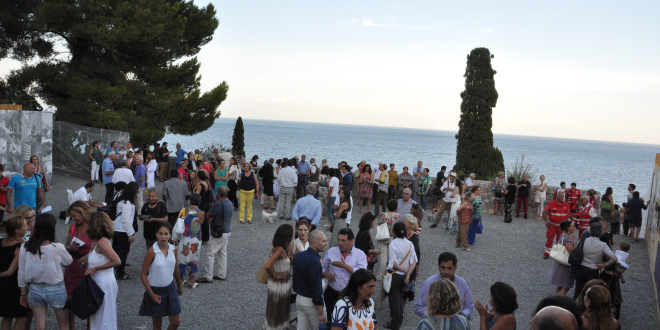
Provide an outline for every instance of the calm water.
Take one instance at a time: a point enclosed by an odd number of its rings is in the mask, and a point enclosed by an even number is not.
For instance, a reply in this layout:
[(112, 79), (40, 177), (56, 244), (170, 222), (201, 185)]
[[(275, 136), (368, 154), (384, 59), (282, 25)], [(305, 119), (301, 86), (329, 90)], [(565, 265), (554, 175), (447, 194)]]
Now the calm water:
[[(395, 163), (398, 171), (406, 164), (411, 170), (419, 159), (435, 175), (443, 164), (452, 169), (456, 155), (456, 132), (431, 130), (275, 121), (244, 119), (246, 156), (250, 159), (254, 155), (259, 155), (261, 163), (270, 157), (279, 158), (303, 154), (316, 158), (319, 165), (324, 157), (332, 167), (344, 159), (353, 167), (363, 159), (372, 165), (380, 162)], [(505, 166), (510, 166), (524, 153), (526, 162), (539, 169), (546, 177), (548, 184), (558, 186), (561, 181), (577, 183), (577, 187), (583, 191), (592, 188), (602, 192), (609, 186), (613, 187), (615, 202), (620, 203), (625, 201), (627, 184), (634, 183), (641, 194), (645, 193), (651, 182), (656, 152), (660, 152), (660, 146), (652, 145), (576, 140), (495, 134), (494, 143), (503, 153)], [(178, 141), (187, 152), (211, 144), (230, 146), (235, 122), (234, 118), (219, 118), (208, 131), (191, 136), (169, 134), (163, 139), (173, 147)], [(534, 184), (539, 178), (529, 178)]]

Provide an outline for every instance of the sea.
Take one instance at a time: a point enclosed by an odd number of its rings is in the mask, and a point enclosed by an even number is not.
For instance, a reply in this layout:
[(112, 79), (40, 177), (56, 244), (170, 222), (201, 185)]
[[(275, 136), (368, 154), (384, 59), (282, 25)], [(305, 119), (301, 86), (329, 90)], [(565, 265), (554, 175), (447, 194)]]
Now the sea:
[[(373, 165), (381, 162), (389, 164), (394, 162), (396, 170), (401, 171), (403, 166), (408, 166), (410, 170), (421, 160), (434, 176), (444, 164), (449, 169), (454, 167), (456, 156), (456, 132), (439, 130), (298, 122), (249, 119), (243, 119), (246, 158), (258, 155), (260, 164), (271, 157), (275, 159), (305, 154), (308, 160), (315, 157), (318, 165), (325, 158), (332, 167), (344, 160), (354, 168), (362, 159)], [(626, 200), (628, 183), (634, 183), (642, 196), (649, 190), (652, 179), (656, 154), (660, 152), (660, 145), (625, 143), (498, 134), (494, 134), (494, 146), (499, 148), (503, 154), (505, 167), (511, 167), (524, 156), (524, 162), (544, 175), (549, 186), (559, 186), (560, 181), (566, 182), (568, 188), (573, 181), (584, 192), (590, 188), (604, 193), (606, 187), (613, 187), (614, 202), (620, 204)], [(179, 142), (186, 151), (208, 148), (211, 144), (230, 147), (236, 118), (218, 118), (208, 130), (191, 136), (168, 134), (163, 138), (172, 148)], [(528, 179), (534, 184), (540, 179), (536, 177)]]

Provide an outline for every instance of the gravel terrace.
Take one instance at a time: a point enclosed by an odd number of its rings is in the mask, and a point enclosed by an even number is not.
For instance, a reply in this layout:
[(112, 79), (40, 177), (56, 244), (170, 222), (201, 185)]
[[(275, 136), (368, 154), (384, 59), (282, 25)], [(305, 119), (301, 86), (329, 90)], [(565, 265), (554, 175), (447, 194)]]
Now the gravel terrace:
[[(451, 236), (442, 228), (429, 229), (430, 222), (424, 222), (421, 238), (421, 267), (416, 289), (420, 287), (424, 280), (438, 272), (437, 257), (441, 252), (452, 251), (458, 256), (458, 268), (456, 274), (466, 279), (470, 287), (473, 297), (488, 303), (490, 285), (496, 281), (502, 281), (514, 286), (518, 295), (519, 309), (516, 313), (519, 329), (529, 328), (531, 314), (539, 300), (546, 296), (554, 294), (555, 288), (549, 283), (552, 261), (542, 259), (545, 230), (543, 224), (534, 220), (514, 219), (513, 224), (505, 224), (500, 217), (485, 215), (484, 220), (484, 234), (478, 235), (476, 245), (472, 247), (472, 254), (455, 248), (455, 236)], [(294, 221), (279, 221), (272, 225), (261, 221), (261, 208), (255, 199), (253, 224), (239, 224), (238, 211), (234, 213), (228, 253), (228, 281), (216, 281), (212, 284), (201, 284), (195, 289), (185, 289), (182, 298), (181, 329), (261, 329), (265, 312), (267, 293), (266, 286), (255, 281), (255, 275), (270, 250), (272, 236), (279, 224)], [(621, 286), (624, 302), (620, 321), (623, 329), (657, 329), (658, 325), (654, 294), (646, 244), (631, 244), (632, 268), (626, 272), (626, 283)], [(129, 255), (129, 262), (133, 265), (126, 270), (134, 279), (119, 282), (118, 311), (119, 329), (149, 329), (153, 326), (150, 318), (137, 316), (144, 289), (139, 277), (139, 272), (145, 252), (144, 240), (141, 227)], [(66, 189), (76, 190), (85, 184), (84, 180), (55, 173), (53, 189), (47, 195), (46, 199), (53, 207), (56, 215), (68, 205)], [(419, 319), (414, 314), (412, 301), (406, 305), (403, 329), (415, 329)], [(387, 299), (377, 318), (382, 322), (389, 320), (389, 307)], [(64, 241), (68, 226), (61, 220), (57, 226), (58, 238)], [(98, 183), (92, 196), (97, 200), (102, 200), (106, 190)], [(355, 210), (351, 227), (357, 234), (357, 226), (360, 215)], [(475, 310), (471, 322), (472, 329), (478, 328), (479, 317)], [(56, 328), (55, 317), (50, 311), (48, 330)], [(84, 329), (83, 322), (77, 321), (77, 329)], [(616, 236), (616, 240), (629, 241), (626, 237)], [(157, 181), (159, 192), (162, 184)]]

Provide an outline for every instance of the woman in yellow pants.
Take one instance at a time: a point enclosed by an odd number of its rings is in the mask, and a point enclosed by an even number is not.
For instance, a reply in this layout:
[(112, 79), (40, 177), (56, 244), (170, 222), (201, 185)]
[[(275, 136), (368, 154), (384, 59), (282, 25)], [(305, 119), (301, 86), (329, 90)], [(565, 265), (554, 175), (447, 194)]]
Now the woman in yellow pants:
[(247, 206), (247, 220), (251, 225), (253, 213), (252, 207), (254, 196), (258, 197), (259, 185), (255, 174), (251, 172), (251, 164), (246, 162), (244, 165), (243, 172), (239, 176), (237, 180), (238, 182), (240, 198), (240, 202), (239, 219), (241, 223), (245, 223), (245, 209)]

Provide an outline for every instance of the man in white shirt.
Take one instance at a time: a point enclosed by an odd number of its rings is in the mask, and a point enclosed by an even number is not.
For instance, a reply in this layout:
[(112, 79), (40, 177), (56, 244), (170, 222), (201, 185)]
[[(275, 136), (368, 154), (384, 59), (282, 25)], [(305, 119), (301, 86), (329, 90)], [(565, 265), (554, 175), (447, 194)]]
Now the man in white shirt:
[(437, 213), (436, 219), (434, 224), (429, 227), (436, 228), (440, 222), (441, 218), (445, 211), (450, 212), (451, 206), (451, 202), (454, 197), (454, 191), (456, 178), (456, 174), (452, 171), (449, 175), (449, 180), (445, 181), (440, 190), (445, 193), (440, 206), (439, 209), (436, 209)]
[(377, 195), (375, 203), (375, 212), (374, 214), (377, 218), (379, 214), (379, 205), (381, 208), (383, 213), (387, 212), (386, 205), (388, 199), (389, 181), (389, 175), (386, 164), (380, 163), (380, 176), (374, 176), (374, 185), (378, 181), (377, 188), (372, 192)]
[(371, 168), (373, 169), (372, 184), (373, 188), (372, 189), (372, 203), (375, 204), (378, 190), (378, 181), (381, 175), (381, 167), (382, 163), (378, 163), (378, 165)]
[(474, 185), (475, 187), (474, 179), (476, 179), (476, 174), (474, 173), (470, 173), (468, 178), (467, 178), (465, 182), (467, 189), (468, 190), (470, 190)]
[(221, 159), (225, 160), (226, 167), (227, 166), (229, 166), (230, 162), (231, 157), (232, 159), (231, 149), (227, 148), (225, 152), (220, 153), (218, 156), (218, 161)]
[(280, 220), (291, 220), (291, 214), (292, 210), (291, 203), (293, 196), (294, 189), (298, 183), (298, 178), (295, 172), (291, 167), (288, 159), (284, 158), (281, 163), (281, 167), (277, 179), (280, 188), (279, 194), (279, 198), (277, 206), (277, 210)]
[(123, 159), (127, 159), (126, 157), (128, 152), (132, 152), (134, 155), (135, 151), (132, 147), (132, 143), (128, 142), (127, 143), (125, 147), (124, 146), (120, 147), (120, 149), (119, 153), (122, 157)]
[(120, 181), (127, 183), (134, 182), (135, 180), (132, 172), (128, 167), (128, 162), (127, 160), (123, 160), (122, 162), (121, 160), (121, 168), (115, 170), (114, 174), (112, 178), (112, 183), (115, 184)]
[(91, 197), (91, 193), (94, 189), (94, 183), (92, 182), (87, 182), (84, 187), (82, 187), (76, 191), (73, 195), (74, 202), (75, 201), (81, 201), (88, 202), (89, 205), (95, 208), (104, 205), (100, 202), (96, 201)]

